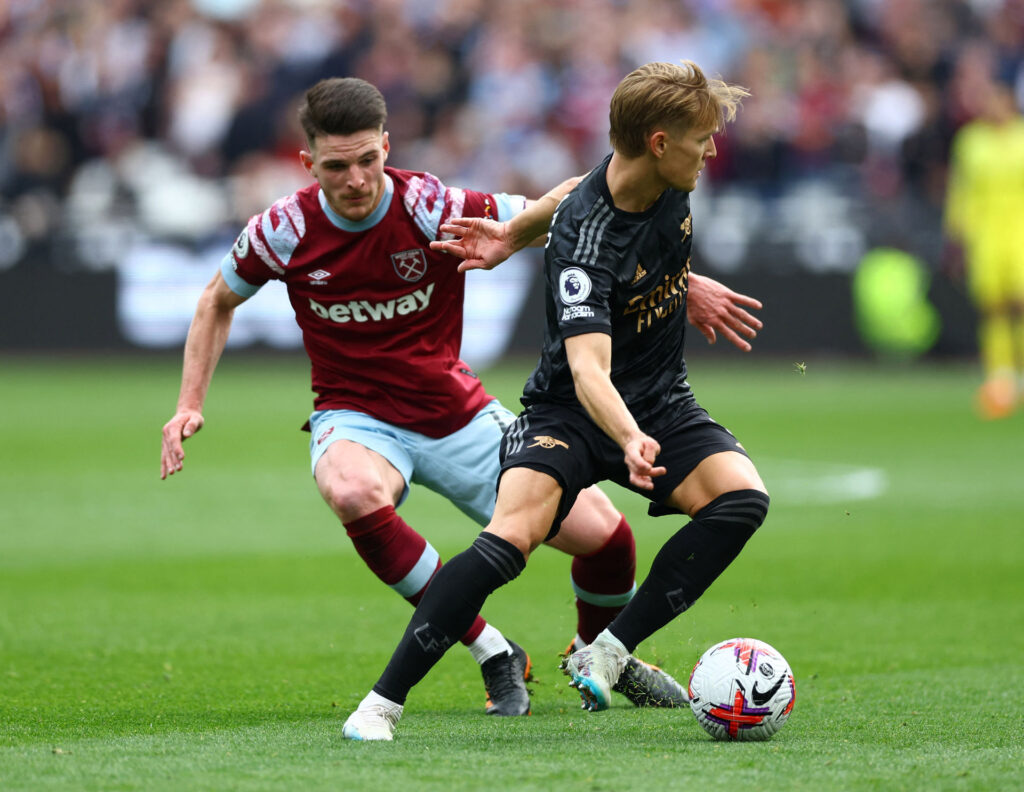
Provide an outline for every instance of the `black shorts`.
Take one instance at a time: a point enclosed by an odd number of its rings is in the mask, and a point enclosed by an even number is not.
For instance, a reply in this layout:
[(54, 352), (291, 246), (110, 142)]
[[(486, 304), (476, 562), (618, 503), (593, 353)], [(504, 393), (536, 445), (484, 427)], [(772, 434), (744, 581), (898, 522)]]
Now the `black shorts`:
[(547, 539), (554, 537), (580, 491), (595, 483), (609, 480), (640, 494), (652, 501), (649, 512), (652, 516), (681, 513), (674, 508), (663, 504), (681, 482), (708, 456), (724, 451), (746, 452), (731, 433), (712, 419), (704, 409), (694, 402), (660, 428), (646, 431), (661, 444), (661, 451), (653, 464), (666, 467), (666, 473), (653, 479), (653, 490), (642, 490), (631, 485), (622, 449), (587, 416), (578, 410), (556, 405), (534, 405), (526, 409), (504, 433), (500, 450), (501, 471), (516, 467), (525, 467), (550, 475), (560, 483), (563, 493), (557, 516)]

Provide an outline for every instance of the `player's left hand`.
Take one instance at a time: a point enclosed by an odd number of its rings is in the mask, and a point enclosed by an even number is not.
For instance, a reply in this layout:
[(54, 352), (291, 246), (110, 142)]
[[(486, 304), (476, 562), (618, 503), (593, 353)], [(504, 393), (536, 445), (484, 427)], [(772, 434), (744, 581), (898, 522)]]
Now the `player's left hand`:
[(654, 489), (653, 477), (664, 475), (667, 471), (664, 466), (655, 467), (653, 463), (660, 451), (660, 444), (649, 435), (641, 435), (626, 443), (624, 447), (625, 457), (625, 462), (629, 471), (629, 479), (631, 484), (639, 488), (647, 490)]
[(687, 299), (687, 318), (707, 339), (711, 345), (717, 341), (716, 331), (742, 351), (751, 351), (751, 345), (741, 335), (754, 339), (764, 324), (745, 309), (762, 309), (761, 302), (751, 297), (735, 292), (716, 280), (690, 272)]
[(455, 218), (441, 225), (439, 231), (443, 234), (451, 235), (457, 238), (429, 242), (431, 249), (455, 255), (463, 259), (458, 267), (459, 273), (472, 269), (491, 269), (507, 259), (515, 250), (509, 237), (507, 223), (480, 218)]

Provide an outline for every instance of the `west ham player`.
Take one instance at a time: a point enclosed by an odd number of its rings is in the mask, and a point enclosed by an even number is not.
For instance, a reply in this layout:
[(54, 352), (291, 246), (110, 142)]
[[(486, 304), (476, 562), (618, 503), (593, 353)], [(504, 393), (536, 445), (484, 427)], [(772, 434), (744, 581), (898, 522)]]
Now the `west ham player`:
[[(610, 103), (612, 153), (561, 202), (551, 223), (545, 258), (547, 323), (542, 356), (523, 393), (524, 411), (506, 433), (501, 446), (502, 465), (494, 517), (472, 546), (446, 563), (428, 590), (383, 675), (342, 729), (350, 739), (391, 740), (408, 692), (439, 659), (450, 639), (462, 633), (491, 592), (517, 576), (538, 544), (556, 537), (579, 494), (598, 480), (612, 480), (651, 499), (651, 514), (688, 514), (691, 521), (663, 545), (639, 591), (594, 642), (570, 655), (564, 666), (588, 709), (606, 709), (615, 683), (636, 646), (691, 605), (734, 558), (765, 517), (769, 500), (757, 471), (736, 439), (697, 404), (686, 380), (683, 346), (692, 239), (689, 196), (707, 159), (716, 155), (714, 135), (733, 115), (746, 90), (705, 77), (696, 64), (651, 63), (634, 71), (619, 84)], [(462, 241), (434, 245), (463, 255), (471, 266), (491, 267), (517, 248), (532, 230), (536, 206), (504, 224), (467, 219), (441, 228), (462, 235)]]
[[(311, 360), (315, 410), (310, 418), (312, 473), (324, 499), (341, 520), (361, 557), (378, 577), (415, 605), (441, 564), (437, 551), (395, 512), (414, 481), (437, 491), (482, 525), (493, 510), (500, 438), (513, 416), (487, 394), (469, 366), (459, 359), (464, 281), (454, 258), (429, 249), (443, 221), (462, 215), (508, 219), (532, 203), (521, 197), (447, 188), (431, 175), (384, 167), (389, 150), (384, 100), (372, 85), (357, 79), (330, 79), (311, 87), (300, 115), (309, 146), (299, 157), (315, 182), (252, 218), (200, 299), (187, 340), (177, 413), (163, 428), (161, 478), (183, 469), (183, 441), (203, 427), (202, 406), (237, 307), (270, 280), (284, 281)], [(604, 494), (593, 487), (582, 496), (552, 545), (573, 555), (572, 578), (577, 597), (578, 639), (590, 642), (634, 592), (635, 551), (631, 529)], [(524, 678), (530, 673), (527, 654), (477, 615), (458, 636), (481, 665), (492, 715), (521, 715), (530, 712)], [(668, 674), (633, 659), (617, 686), (636, 703), (682, 704), (686, 693)], [(735, 303), (744, 299), (711, 282), (703, 322), (706, 331), (753, 333), (753, 322)], [(569, 182), (540, 200), (552, 208), (570, 186)]]

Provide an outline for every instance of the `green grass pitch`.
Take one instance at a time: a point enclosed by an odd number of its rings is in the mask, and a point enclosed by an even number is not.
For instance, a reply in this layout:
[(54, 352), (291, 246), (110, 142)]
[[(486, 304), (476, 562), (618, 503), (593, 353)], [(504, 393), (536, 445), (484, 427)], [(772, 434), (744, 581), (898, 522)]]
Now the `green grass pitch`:
[[(412, 694), (394, 744), (350, 744), (341, 739), (341, 723), (380, 673), (412, 611), (367, 571), (317, 493), (308, 472), (307, 436), (297, 431), (309, 411), (308, 363), (291, 358), (265, 360), (228, 353), (214, 379), (203, 432), (187, 444), (186, 469), (166, 482), (158, 478), (159, 431), (176, 399), (180, 363), (171, 359), (0, 358), (0, 790), (305, 790), (642, 790), (744, 788), (763, 790), (1024, 789), (1024, 413), (997, 424), (979, 421), (970, 408), (977, 371), (966, 365), (899, 367), (810, 361), (803, 375), (789, 360), (703, 356), (692, 365), (696, 395), (749, 449), (774, 497), (768, 520), (735, 563), (694, 608), (641, 646), (637, 653), (683, 678), (707, 645), (743, 635), (767, 640), (786, 655), (797, 677), (797, 704), (788, 725), (766, 744), (720, 744), (709, 740), (688, 711), (637, 711), (623, 699), (606, 713), (585, 713), (556, 665), (573, 632), (575, 617), (565, 555), (540, 549), (521, 579), (495, 593), (484, 615), (530, 651), (536, 666), (532, 717), (503, 720), (484, 716), (480, 674), (466, 651), (454, 648)], [(478, 529), (437, 496), (416, 489), (402, 512), (447, 558), (466, 547)], [(640, 497), (607, 487), (636, 530), (641, 578), (660, 544), (683, 523), (675, 518), (648, 519)], [(513, 408), (529, 365), (510, 363), (483, 375), (491, 390)]]

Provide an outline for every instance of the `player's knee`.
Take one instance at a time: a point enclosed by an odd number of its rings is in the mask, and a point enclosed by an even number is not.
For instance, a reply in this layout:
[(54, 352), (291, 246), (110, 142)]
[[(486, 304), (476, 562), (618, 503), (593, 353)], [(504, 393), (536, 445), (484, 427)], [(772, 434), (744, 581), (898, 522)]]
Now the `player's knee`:
[(614, 515), (614, 528), (607, 540), (602, 550), (614, 554), (635, 559), (635, 538), (631, 527), (623, 514), (615, 510)]
[(770, 495), (766, 492), (755, 490), (751, 490), (751, 503), (754, 504), (752, 508), (754, 516), (756, 520), (756, 527), (760, 527), (764, 522), (770, 507)]
[(609, 538), (616, 532), (622, 519), (622, 515), (604, 492), (594, 485), (584, 490), (577, 499), (578, 504), (582, 498), (590, 511), (590, 518), (601, 526), (604, 533)]
[(763, 523), (766, 519), (771, 499), (766, 492), (758, 489), (744, 489), (725, 493), (708, 504), (696, 514), (695, 518), (713, 526), (737, 529), (753, 534)]
[(562, 549), (574, 555), (584, 554), (597, 551), (615, 538), (623, 517), (610, 500), (599, 488), (592, 486), (580, 492), (574, 504), (562, 524), (562, 528), (559, 535), (570, 545)]
[(516, 547), (526, 558), (544, 541), (548, 530), (548, 526), (537, 521), (526, 518), (520, 515), (499, 520), (492, 520), (484, 531), (493, 534)]
[(389, 497), (380, 481), (369, 475), (358, 475), (318, 482), (321, 494), (325, 501), (334, 513), (344, 522), (349, 522), (386, 506), (395, 504)]

